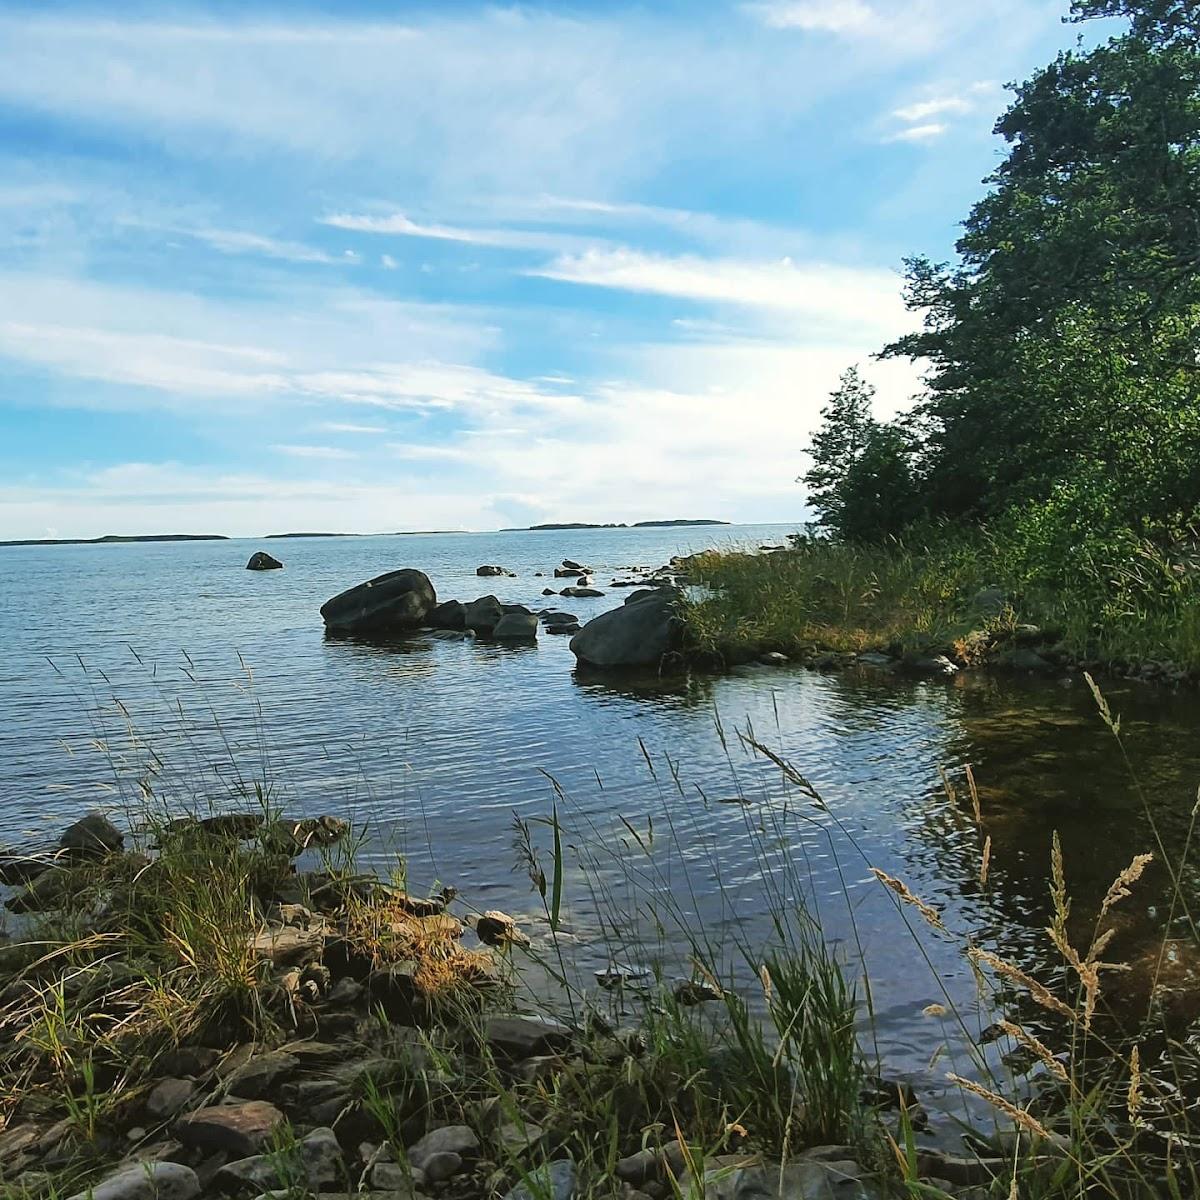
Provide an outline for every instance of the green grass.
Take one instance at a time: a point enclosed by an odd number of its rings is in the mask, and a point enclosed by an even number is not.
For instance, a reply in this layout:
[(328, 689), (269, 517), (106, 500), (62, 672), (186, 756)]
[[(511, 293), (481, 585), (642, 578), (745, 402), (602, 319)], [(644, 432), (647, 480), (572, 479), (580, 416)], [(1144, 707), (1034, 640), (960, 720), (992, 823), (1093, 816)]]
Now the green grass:
[[(1168, 664), (1167, 677), (1200, 671), (1200, 571), (1189, 557), (1133, 541), (1112, 557), (1081, 558), (1068, 572), (1044, 569), (1014, 538), (946, 526), (880, 544), (850, 545), (826, 539), (796, 537), (788, 551), (765, 554), (731, 551), (702, 553), (690, 560), (689, 572), (710, 594), (688, 606), (687, 617), (695, 654), (733, 662), (772, 649), (795, 655), (810, 651), (949, 652), (964, 657), (964, 639), (979, 631), (1002, 646), (1016, 624), (1036, 624), (1046, 635), (1044, 646), (1062, 659), (1095, 667)], [(973, 601), (983, 589), (999, 588), (1008, 602), (1000, 612), (978, 612)]]

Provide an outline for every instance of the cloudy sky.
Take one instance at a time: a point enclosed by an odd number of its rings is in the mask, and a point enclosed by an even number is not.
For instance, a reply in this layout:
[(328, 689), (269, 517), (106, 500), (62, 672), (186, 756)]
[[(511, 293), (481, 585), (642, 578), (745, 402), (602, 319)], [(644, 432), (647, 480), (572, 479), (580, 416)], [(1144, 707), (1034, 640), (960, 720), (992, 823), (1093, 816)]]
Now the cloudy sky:
[[(908, 326), (897, 271), (905, 253), (948, 255), (959, 222), (1000, 152), (991, 130), (1009, 80), (1023, 77), (1078, 35), (1060, 23), (1067, 0), (665, 0), (520, 4), (215, 3), (193, 6), (0, 4), (0, 538), (176, 531), (248, 534), (288, 530), (483, 529), (548, 520), (629, 520), (681, 516), (766, 522), (803, 516), (802, 449), (838, 373)], [(869, 365), (882, 415), (907, 402), (918, 374), (904, 364)]]

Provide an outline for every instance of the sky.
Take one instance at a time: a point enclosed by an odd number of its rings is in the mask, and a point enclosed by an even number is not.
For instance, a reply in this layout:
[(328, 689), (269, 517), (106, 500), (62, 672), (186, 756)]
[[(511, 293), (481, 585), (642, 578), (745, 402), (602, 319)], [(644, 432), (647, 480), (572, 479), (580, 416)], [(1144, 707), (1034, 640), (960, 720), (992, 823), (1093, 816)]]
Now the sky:
[(914, 326), (900, 296), (904, 255), (951, 256), (956, 230), (1004, 147), (991, 131), (1011, 80), (1023, 78), (1077, 39), (1060, 0), (660, 0), (524, 4), (290, 3), (19, 5), (0, 0), (0, 539), (176, 532), (246, 535), (303, 530), (485, 529), (550, 521), (630, 521), (676, 517), (789, 522), (805, 518), (804, 448), (840, 372), (858, 362), (875, 386), (880, 417), (904, 407), (919, 387), (918, 365), (871, 360), (882, 343)]

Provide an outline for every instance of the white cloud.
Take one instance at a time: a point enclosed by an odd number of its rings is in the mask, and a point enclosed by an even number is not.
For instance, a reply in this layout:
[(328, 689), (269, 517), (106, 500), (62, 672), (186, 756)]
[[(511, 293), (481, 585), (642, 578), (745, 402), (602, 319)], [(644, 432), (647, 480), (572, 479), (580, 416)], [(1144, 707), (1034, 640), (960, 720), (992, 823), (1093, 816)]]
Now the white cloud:
[(274, 452), (293, 458), (325, 460), (347, 460), (357, 457), (354, 452), (342, 448), (319, 445), (293, 444), (275, 444), (270, 447)]
[(892, 116), (902, 121), (910, 123), (922, 122), (928, 118), (945, 114), (959, 114), (971, 111), (972, 104), (962, 96), (946, 96), (918, 102), (892, 110)]
[(772, 262), (659, 256), (625, 250), (592, 252), (577, 256), (563, 256), (533, 274), (566, 282), (671, 296), (685, 299), (774, 310), (815, 322), (827, 333), (838, 328), (898, 331), (905, 322), (900, 276), (890, 271), (815, 263), (794, 263), (788, 259)]
[(931, 122), (913, 126), (894, 132), (884, 137), (884, 142), (920, 142), (934, 140), (948, 132), (949, 126), (941, 122)]
[(341, 434), (382, 434), (387, 432), (386, 427), (378, 425), (331, 421), (319, 422), (315, 427), (318, 431)]
[(498, 248), (555, 252), (580, 247), (581, 238), (545, 231), (465, 227), (415, 222), (401, 213), (378, 216), (369, 214), (339, 213), (323, 216), (320, 223), (339, 229), (361, 233), (410, 237)]
[(380, 263), (382, 267), (388, 270), (396, 270), (399, 264), (393, 256), (385, 254), (380, 257)]
[(278, 239), (243, 231), (212, 229), (177, 230), (205, 243), (222, 253), (233, 254), (254, 254), (295, 263), (336, 264), (354, 256), (350, 253), (339, 257), (297, 242)]
[(771, 0), (765, 3), (747, 4), (746, 8), (772, 29), (792, 29), (840, 34), (869, 32), (878, 19), (876, 12), (862, 0)]

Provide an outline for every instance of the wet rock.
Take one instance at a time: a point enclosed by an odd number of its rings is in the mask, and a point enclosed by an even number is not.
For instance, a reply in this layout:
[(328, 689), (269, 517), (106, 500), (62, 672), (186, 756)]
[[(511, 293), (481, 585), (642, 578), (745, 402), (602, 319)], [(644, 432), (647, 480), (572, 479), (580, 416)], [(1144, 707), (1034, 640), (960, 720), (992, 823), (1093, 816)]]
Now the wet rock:
[(578, 622), (578, 618), (575, 614), (559, 610), (551, 609), (544, 609), (538, 614), (541, 621), (548, 625), (560, 625)]
[(1036, 651), (1027, 647), (1018, 647), (999, 656), (996, 661), (998, 665), (1017, 671), (1044, 674), (1054, 673), (1057, 668)]
[(875, 1200), (883, 1194), (868, 1185), (856, 1161), (818, 1161), (806, 1157), (782, 1165), (744, 1156), (721, 1156), (707, 1164), (702, 1181), (697, 1181), (688, 1173), (679, 1181), (682, 1196), (708, 1200), (844, 1200)]
[(121, 1170), (85, 1191), (77, 1193), (71, 1200), (193, 1200), (201, 1193), (201, 1183), (195, 1172), (189, 1167), (171, 1162), (144, 1162)]
[(504, 616), (503, 608), (498, 598), (493, 595), (489, 595), (477, 599), (465, 605), (464, 618), (465, 627), (478, 634), (489, 635)]
[(785, 665), (790, 662), (789, 657), (785, 654), (776, 651), (772, 651), (760, 655), (757, 660), (760, 664), (768, 666), (780, 666)]
[(258, 551), (253, 554), (247, 563), (246, 570), (261, 571), (282, 569), (284, 565), (281, 561), (266, 552)]
[(342, 839), (349, 831), (349, 823), (330, 814), (316, 818), (307, 818), (296, 820), (284, 818), (277, 821), (271, 826), (264, 840), (270, 849), (295, 857), (307, 850), (316, 847), (330, 846)]
[(499, 910), (488, 910), (478, 918), (475, 927), (476, 934), (482, 942), (490, 946), (500, 946), (513, 944), (528, 945), (529, 940), (518, 928), (513, 918)]
[(541, 594), (544, 596), (550, 596), (558, 594), (555, 589), (549, 588), (544, 588)]
[(13, 855), (11, 856), (0, 856), (0, 885), (10, 886), (26, 884), (31, 882), (54, 866), (54, 859), (31, 855)]
[(466, 606), (457, 600), (449, 600), (436, 605), (430, 612), (426, 620), (428, 625), (434, 629), (448, 631), (465, 631), (465, 624)]
[(895, 665), (895, 660), (888, 655), (877, 651), (866, 651), (857, 655), (856, 661), (866, 666), (879, 667), (891, 667)]
[(351, 588), (328, 600), (320, 610), (328, 632), (339, 634), (387, 634), (416, 628), (423, 624), (437, 603), (436, 593), (430, 580), (423, 572), (412, 569), (404, 569), (383, 574)]
[(252, 1196), (270, 1188), (294, 1188), (296, 1183), (305, 1184), (311, 1192), (318, 1193), (336, 1184), (346, 1184), (347, 1176), (340, 1145), (332, 1129), (323, 1126), (307, 1134), (291, 1149), (251, 1156), (228, 1163), (217, 1172), (213, 1182), (215, 1188), (228, 1194)]
[(535, 1016), (516, 1015), (502, 1016), (488, 1017), (484, 1027), (485, 1040), (498, 1055), (516, 1060), (551, 1055), (567, 1048), (572, 1040), (572, 1034), (569, 1028), (555, 1021)]
[(569, 559), (563, 559), (560, 566), (564, 569), (581, 571), (585, 573), (591, 573), (591, 568), (583, 565), (582, 563)]
[(283, 1051), (275, 1051), (252, 1058), (230, 1074), (225, 1081), (229, 1093), (247, 1100), (263, 1100), (274, 1094), (282, 1082), (296, 1071), (300, 1064), (296, 1057)]
[(492, 637), (497, 640), (532, 640), (537, 638), (539, 625), (537, 617), (531, 614), (521, 613), (505, 613), (498, 622), (492, 631)]
[(252, 1101), (243, 1104), (214, 1106), (200, 1109), (179, 1118), (175, 1125), (175, 1134), (185, 1146), (207, 1152), (220, 1152), (239, 1157), (245, 1157), (258, 1153), (284, 1124), (284, 1114), (272, 1104), (262, 1101)]
[(176, 1078), (166, 1078), (157, 1083), (147, 1097), (145, 1108), (147, 1116), (153, 1121), (159, 1122), (175, 1117), (185, 1109), (193, 1098), (197, 1090), (197, 1084), (191, 1080)]
[(666, 656), (678, 648), (682, 632), (682, 624), (676, 612), (677, 593), (663, 589), (636, 601), (632, 597), (624, 605), (592, 619), (571, 639), (570, 648), (581, 663), (607, 669), (642, 666), (658, 667)]
[(547, 625), (545, 632), (549, 635), (572, 635), (579, 632), (582, 628), (578, 620), (570, 623)]
[(560, 567), (555, 569), (553, 573), (556, 578), (578, 578), (589, 573), (585, 568), (577, 567)]
[(905, 657), (903, 664), (906, 670), (912, 673), (934, 677), (950, 677), (957, 673), (958, 667), (944, 654), (932, 655), (912, 654)]
[(106, 817), (99, 813), (91, 813), (67, 828), (60, 838), (59, 847), (68, 856), (79, 859), (96, 859), (121, 850), (124, 844), (124, 837)]
[(480, 577), (515, 577), (515, 573), (497, 565), (481, 565), (476, 570), (476, 575)]
[(574, 1162), (569, 1159), (559, 1159), (532, 1169), (528, 1181), (519, 1184), (507, 1193), (505, 1200), (573, 1200), (577, 1189), (577, 1174)]
[(704, 1003), (722, 999), (722, 993), (709, 983), (695, 980), (685, 980), (679, 982), (673, 990), (673, 996), (677, 1003), (683, 1006), (694, 1006)]
[(596, 598), (601, 597), (605, 594), (597, 589), (584, 586), (572, 586), (561, 590), (560, 595), (571, 598)]

